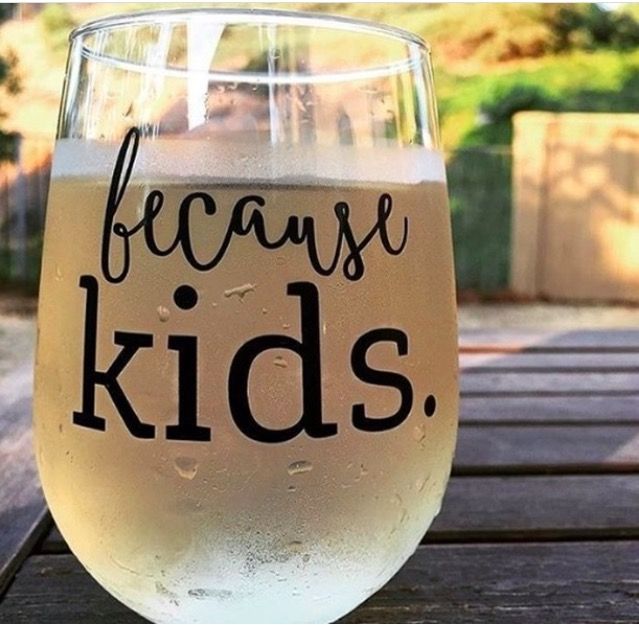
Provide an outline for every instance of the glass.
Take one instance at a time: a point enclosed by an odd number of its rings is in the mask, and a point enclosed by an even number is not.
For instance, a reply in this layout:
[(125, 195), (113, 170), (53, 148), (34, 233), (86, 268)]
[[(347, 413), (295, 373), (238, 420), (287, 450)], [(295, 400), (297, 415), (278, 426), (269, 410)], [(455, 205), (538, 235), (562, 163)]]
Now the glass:
[(157, 622), (323, 622), (338, 619), (383, 586), (412, 554), (438, 511), (451, 467), (457, 424), (457, 360), (453, 265), (443, 157), (439, 149), (429, 55), (424, 42), (409, 33), (364, 22), (299, 13), (244, 10), (179, 10), (115, 17), (86, 25), (73, 32), (61, 107), (47, 217), (40, 297), (35, 402), (37, 460), (44, 490), (54, 519), (73, 552), (101, 585), (135, 611)]

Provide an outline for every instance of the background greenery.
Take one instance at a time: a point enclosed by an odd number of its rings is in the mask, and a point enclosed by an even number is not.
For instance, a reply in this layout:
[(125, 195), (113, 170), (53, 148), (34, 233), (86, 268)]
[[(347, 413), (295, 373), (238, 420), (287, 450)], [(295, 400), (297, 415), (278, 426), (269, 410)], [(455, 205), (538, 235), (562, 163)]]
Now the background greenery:
[[(459, 287), (486, 293), (497, 293), (508, 285), (511, 197), (510, 191), (512, 116), (521, 110), (632, 112), (639, 110), (639, 4), (628, 4), (609, 11), (597, 4), (395, 4), (301, 3), (282, 5), (273, 3), (266, 6), (334, 13), (391, 24), (417, 32), (432, 44), (443, 145), (446, 150)], [(115, 12), (173, 6), (167, 3), (153, 5), (136, 3), (112, 5), (96, 3), (80, 5), (74, 4), (22, 5), (13, 15), (22, 19), (18, 27), (0, 27), (0, 83), (4, 82), (0, 126), (6, 132), (44, 134), (53, 132), (57, 94), (51, 85), (59, 85), (65, 59), (68, 31), (80, 22)], [(9, 153), (0, 133), (0, 157)], [(25, 79), (25, 94), (16, 93), (23, 74)], [(40, 109), (28, 109), (43, 103)]]

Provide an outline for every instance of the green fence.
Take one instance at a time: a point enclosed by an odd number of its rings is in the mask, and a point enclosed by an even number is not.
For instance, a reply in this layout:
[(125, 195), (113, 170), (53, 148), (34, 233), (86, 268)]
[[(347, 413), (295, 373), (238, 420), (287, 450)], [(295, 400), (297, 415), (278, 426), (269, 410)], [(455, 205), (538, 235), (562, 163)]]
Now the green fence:
[[(458, 150), (447, 156), (447, 169), (451, 206), (458, 291), (473, 291), (488, 295), (507, 288), (509, 273), (511, 205), (511, 152), (508, 146), (489, 147)], [(19, 288), (36, 293), (41, 249), (41, 235), (50, 167), (48, 158), (42, 158), (42, 151), (51, 148), (47, 143), (31, 144), (24, 142), (20, 153), (27, 162), (18, 162), (0, 166), (0, 290)], [(35, 167), (33, 154), (39, 154)]]
[(451, 208), (458, 291), (471, 290), (484, 294), (491, 294), (507, 288), (509, 280), (510, 258), (511, 199), (512, 156), (510, 146), (488, 146), (479, 148), (460, 149), (447, 156), (447, 171)]

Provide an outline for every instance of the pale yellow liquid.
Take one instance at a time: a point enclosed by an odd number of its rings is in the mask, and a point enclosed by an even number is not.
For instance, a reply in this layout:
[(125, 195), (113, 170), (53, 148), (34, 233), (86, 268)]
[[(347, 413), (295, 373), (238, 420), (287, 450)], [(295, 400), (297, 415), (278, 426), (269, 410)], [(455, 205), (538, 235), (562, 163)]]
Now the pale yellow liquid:
[[(189, 267), (179, 250), (165, 259), (149, 255), (139, 235), (132, 242), (131, 274), (116, 286), (103, 280), (99, 262), (107, 181), (60, 177), (53, 179), (48, 210), (40, 305), (35, 402), (37, 457), (44, 490), (55, 521), (77, 557), (108, 591), (145, 617), (159, 622), (319, 622), (337, 619), (382, 587), (411, 555), (439, 509), (451, 466), (457, 425), (457, 362), (452, 253), (445, 185), (441, 183), (347, 187), (245, 186), (157, 181), (147, 186), (131, 182), (117, 219), (131, 226), (140, 218), (141, 196), (153, 187), (166, 192), (166, 208), (156, 221), (159, 240), (166, 245), (174, 238), (178, 202), (191, 190), (206, 190), (217, 200), (215, 217), (194, 210), (197, 248), (204, 259), (219, 245), (235, 200), (248, 193), (261, 193), (267, 200), (267, 226), (277, 234), (290, 214), (314, 216), (320, 232), (320, 250), (328, 260), (334, 248), (336, 226), (332, 206), (338, 201), (349, 202), (354, 232), (366, 233), (375, 222), (379, 193), (390, 192), (395, 204), (388, 231), (395, 244), (400, 240), (404, 216), (409, 220), (408, 242), (402, 255), (390, 257), (376, 239), (364, 252), (366, 274), (354, 283), (338, 272), (325, 278), (312, 271), (303, 245), (267, 252), (251, 236), (235, 239), (220, 266), (203, 274)], [(267, 444), (250, 441), (233, 423), (228, 408), (227, 379), (232, 357), (244, 342), (260, 334), (283, 334), (300, 339), (300, 298), (285, 295), (287, 282), (312, 281), (320, 292), (323, 421), (338, 424), (338, 436), (313, 440), (303, 433), (288, 443)], [(107, 420), (105, 433), (73, 425), (72, 412), (80, 410), (85, 291), (77, 285), (81, 274), (96, 275), (99, 285), (97, 369), (106, 369), (121, 348), (113, 345), (113, 330), (153, 333), (155, 347), (139, 351), (118, 380), (142, 420), (156, 425), (156, 440), (141, 440), (130, 436), (104, 387), (96, 388), (96, 413)], [(350, 367), (351, 347), (361, 334), (377, 327), (399, 328), (409, 336), (409, 354), (401, 358), (389, 343), (370, 348), (369, 366), (400, 372), (411, 380), (414, 392), (413, 411), (401, 426), (383, 433), (360, 432), (351, 422), (351, 405), (364, 402), (370, 415), (392, 415), (399, 407), (399, 391), (358, 381)], [(293, 424), (301, 414), (299, 357), (285, 350), (272, 350), (257, 358), (250, 377), (251, 407), (263, 425), (275, 428)], [(211, 442), (165, 441), (164, 426), (177, 422), (177, 352), (166, 350), (169, 333), (199, 336), (199, 423), (213, 428)], [(191, 311), (181, 311), (172, 301), (173, 290), (182, 283), (196, 287), (200, 303)], [(437, 411), (430, 419), (424, 415), (424, 398), (431, 393), (437, 397)]]

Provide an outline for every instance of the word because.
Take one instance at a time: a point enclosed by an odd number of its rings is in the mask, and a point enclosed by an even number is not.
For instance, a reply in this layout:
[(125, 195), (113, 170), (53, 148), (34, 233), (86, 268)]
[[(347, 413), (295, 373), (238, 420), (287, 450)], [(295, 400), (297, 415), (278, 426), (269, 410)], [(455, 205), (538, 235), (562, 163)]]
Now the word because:
[[(155, 234), (155, 223), (164, 208), (165, 194), (159, 189), (151, 190), (144, 199), (142, 220), (130, 227), (115, 220), (131, 177), (139, 147), (139, 130), (133, 127), (127, 134), (119, 151), (114, 169), (108, 196), (102, 235), (101, 262), (102, 273), (108, 282), (117, 283), (124, 281), (131, 269), (131, 239), (142, 231), (147, 250), (157, 257), (167, 257), (179, 249), (190, 266), (201, 272), (210, 271), (222, 262), (234, 237), (252, 236), (263, 249), (275, 250), (288, 245), (305, 245), (311, 266), (321, 276), (331, 276), (338, 267), (344, 248), (347, 252), (342, 264), (343, 275), (349, 280), (356, 281), (364, 275), (365, 267), (362, 251), (377, 237), (385, 251), (392, 256), (399, 255), (405, 248), (408, 237), (408, 219), (404, 216), (402, 240), (396, 248), (392, 244), (387, 230), (393, 208), (392, 197), (385, 192), (379, 198), (376, 223), (359, 241), (350, 226), (350, 206), (345, 202), (337, 202), (333, 208), (337, 223), (336, 243), (332, 259), (327, 265), (321, 261), (317, 246), (315, 219), (310, 216), (288, 218), (286, 228), (277, 236), (269, 236), (261, 209), (267, 206), (263, 196), (253, 194), (240, 198), (235, 204), (221, 244), (207, 260), (200, 260), (193, 249), (190, 219), (194, 206), (200, 205), (207, 216), (214, 216), (217, 211), (216, 202), (210, 194), (202, 191), (191, 192), (182, 199), (178, 209), (178, 225), (174, 240), (164, 248), (158, 245)], [(120, 269), (113, 269), (112, 248), (119, 239), (122, 259)]]

